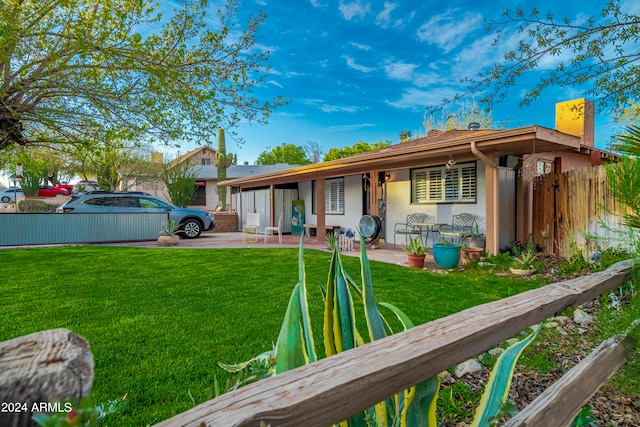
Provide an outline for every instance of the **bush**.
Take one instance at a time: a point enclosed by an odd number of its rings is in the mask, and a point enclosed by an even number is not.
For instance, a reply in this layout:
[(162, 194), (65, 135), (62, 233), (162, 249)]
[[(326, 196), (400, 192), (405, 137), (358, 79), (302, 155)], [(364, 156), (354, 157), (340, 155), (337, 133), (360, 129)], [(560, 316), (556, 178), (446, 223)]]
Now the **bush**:
[(18, 208), (20, 212), (29, 213), (45, 213), (54, 212), (58, 205), (46, 203), (45, 201), (36, 199), (22, 199), (18, 204)]

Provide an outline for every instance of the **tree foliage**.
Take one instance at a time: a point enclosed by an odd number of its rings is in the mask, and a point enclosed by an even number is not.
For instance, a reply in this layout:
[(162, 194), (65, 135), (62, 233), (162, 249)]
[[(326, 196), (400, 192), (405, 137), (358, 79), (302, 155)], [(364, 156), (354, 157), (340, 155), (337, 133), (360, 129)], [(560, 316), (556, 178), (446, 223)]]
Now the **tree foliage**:
[[(613, 110), (625, 107), (629, 101), (639, 99), (640, 87), (637, 83), (640, 76), (640, 51), (637, 46), (640, 41), (640, 16), (624, 11), (620, 0), (608, 0), (600, 14), (584, 19), (557, 18), (550, 13), (543, 14), (535, 7), (528, 13), (521, 9), (505, 10), (502, 20), (491, 20), (487, 30), (495, 34), (494, 46), (511, 45), (514, 32), (518, 34), (517, 47), (506, 52), (502, 61), (477, 76), (466, 79), (467, 90), (452, 99), (445, 100), (443, 104), (450, 104), (470, 94), (482, 94), (480, 102), (487, 105), (503, 100), (508, 92), (518, 81), (530, 76), (538, 81), (522, 96), (521, 105), (527, 105), (539, 97), (542, 92), (553, 87), (584, 87), (584, 95), (593, 100), (602, 108)], [(543, 68), (545, 73), (533, 73)], [(632, 1), (623, 5), (633, 5)]]
[(148, 0), (113, 0), (102, 2), (79, 0), (41, 1), (4, 0), (0, 15), (0, 150), (13, 144), (30, 145), (110, 140), (157, 140), (168, 144), (207, 141), (212, 130), (222, 126), (230, 130), (242, 119), (264, 123), (272, 109), (286, 102), (279, 97), (269, 101), (261, 101), (252, 94), (268, 73), (268, 52), (256, 48), (256, 34), (259, 26), (265, 19), (264, 13), (250, 18), (244, 29), (237, 25), (237, 0), (228, 0), (212, 15), (207, 0), (182, 3), (182, 8), (162, 16), (157, 11), (158, 3)]
[(607, 171), (608, 184), (610, 190), (626, 209), (623, 218), (627, 225), (636, 228), (640, 228), (640, 127), (631, 125), (626, 128), (626, 132), (618, 136), (618, 142), (611, 148), (623, 154), (620, 162), (608, 166)]
[(468, 129), (469, 124), (473, 122), (478, 123), (481, 129), (502, 129), (506, 126), (494, 122), (491, 110), (483, 110), (476, 101), (467, 101), (460, 104), (458, 108), (454, 110), (439, 110), (425, 113), (423, 125), (426, 132), (433, 129), (440, 130), (450, 130), (457, 129), (461, 130)]
[(197, 178), (197, 172), (188, 162), (178, 163), (169, 162), (164, 164), (163, 169), (162, 178), (166, 186), (168, 195), (172, 203), (177, 206), (185, 208), (189, 206), (196, 193), (195, 183)]
[(279, 163), (283, 163), (293, 165), (299, 165), (310, 164), (311, 162), (307, 157), (306, 153), (304, 148), (299, 146), (283, 142), (282, 144), (271, 149), (267, 146), (268, 150), (261, 153), (256, 160), (256, 164), (263, 165), (274, 165)]
[(324, 153), (324, 150), (318, 142), (310, 140), (305, 143), (304, 148), (305, 153), (310, 160), (314, 164), (322, 162), (322, 157)]
[(391, 145), (391, 141), (387, 140), (370, 144), (363, 141), (358, 142), (352, 146), (346, 146), (342, 148), (331, 148), (329, 151), (324, 157), (323, 161), (335, 160), (353, 155), (380, 149), (387, 147)]

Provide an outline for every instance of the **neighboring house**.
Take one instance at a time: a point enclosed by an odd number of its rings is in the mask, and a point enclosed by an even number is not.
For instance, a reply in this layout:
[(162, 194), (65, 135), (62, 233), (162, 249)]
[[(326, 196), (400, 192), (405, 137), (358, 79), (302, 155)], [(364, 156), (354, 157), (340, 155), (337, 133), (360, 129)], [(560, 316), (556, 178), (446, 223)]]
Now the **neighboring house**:
[[(171, 161), (171, 164), (190, 165), (192, 170), (196, 172), (196, 193), (190, 207), (210, 211), (216, 210), (219, 201), (217, 187), (217, 171), (215, 154), (218, 151), (208, 146), (201, 146), (184, 154)], [(227, 170), (227, 179), (235, 179), (270, 173), (294, 167), (294, 165), (281, 164), (273, 165), (250, 165), (246, 163), (242, 165), (231, 165)], [(150, 180), (139, 184), (131, 184), (128, 188), (132, 191), (144, 191), (165, 199), (169, 200), (165, 184), (160, 180)], [(162, 163), (162, 154), (155, 152), (150, 155), (152, 163)], [(232, 210), (236, 209), (231, 192), (228, 192), (226, 203)]]
[[(487, 250), (493, 253), (514, 239), (527, 240), (532, 228), (533, 189), (536, 176), (552, 171), (560, 172), (598, 165), (613, 155), (594, 148), (594, 108), (590, 101), (579, 99), (556, 104), (556, 130), (537, 125), (508, 130), (471, 130), (430, 131), (426, 137), (333, 161), (307, 165), (261, 175), (226, 180), (222, 183), (241, 195), (239, 201), (264, 198), (265, 192), (271, 203), (266, 207), (253, 207), (273, 224), (277, 219), (271, 206), (280, 204), (277, 192), (281, 189), (297, 189), (299, 199), (304, 201), (306, 224), (316, 224), (320, 231), (327, 225), (356, 230), (363, 215), (378, 215), (382, 220), (382, 237), (393, 242), (393, 224), (404, 222), (408, 213), (421, 212), (433, 215), (439, 223), (451, 223), (452, 215), (465, 212), (476, 214), (480, 221), (480, 230), (487, 234)], [(241, 225), (247, 209), (239, 207)], [(324, 239), (324, 233), (318, 233), (318, 239)]]

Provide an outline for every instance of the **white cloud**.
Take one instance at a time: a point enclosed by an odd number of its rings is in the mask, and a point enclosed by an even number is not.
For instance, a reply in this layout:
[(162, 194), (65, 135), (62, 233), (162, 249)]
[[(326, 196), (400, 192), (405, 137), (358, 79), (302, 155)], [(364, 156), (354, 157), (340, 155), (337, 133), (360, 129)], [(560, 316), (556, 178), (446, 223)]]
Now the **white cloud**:
[(370, 127), (374, 127), (375, 125), (376, 124), (368, 123), (363, 123), (359, 124), (347, 125), (332, 126), (328, 128), (328, 130), (333, 131), (344, 132)]
[(481, 14), (468, 12), (463, 15), (459, 14), (459, 9), (452, 9), (442, 14), (434, 16), (428, 21), (420, 26), (417, 32), (418, 39), (437, 46), (444, 50), (445, 53), (448, 53), (459, 45), (464, 39), (466, 35), (482, 27), (482, 23), (483, 19)]
[(326, 7), (328, 5), (324, 4), (321, 4), (320, 1), (316, 0), (310, 0), (311, 5), (316, 8), (322, 7)]
[(369, 51), (371, 48), (371, 46), (362, 44), (360, 43), (353, 42), (349, 42), (349, 46), (350, 45), (364, 51)]
[(415, 69), (419, 66), (416, 64), (410, 64), (402, 62), (387, 62), (384, 67), (386, 73), (389, 78), (396, 80), (408, 81), (414, 79)]
[(281, 84), (274, 80), (269, 80), (268, 83), (272, 85), (280, 88), (284, 88)]
[(423, 90), (412, 88), (406, 89), (398, 100), (392, 101), (387, 100), (386, 103), (391, 106), (398, 109), (418, 111), (424, 111), (426, 106), (439, 104), (443, 99), (452, 97), (455, 93), (454, 89), (449, 89), (440, 87), (437, 89), (427, 90)]
[(348, 56), (344, 56), (344, 58), (346, 62), (348, 67), (364, 73), (368, 73), (374, 71), (374, 68), (364, 66), (357, 64), (356, 64), (354, 59)]
[(329, 105), (323, 104), (320, 109), (324, 112), (327, 113), (341, 112), (339, 113), (354, 113), (360, 110), (362, 108), (355, 106), (339, 106)]
[(376, 17), (375, 23), (383, 28), (388, 28), (391, 21), (391, 12), (397, 8), (399, 4), (384, 1), (384, 8)]
[(346, 20), (350, 20), (355, 17), (362, 19), (370, 12), (370, 4), (367, 3), (363, 5), (361, 0), (357, 0), (354, 2), (347, 4), (341, 0), (340, 2), (339, 9), (343, 16)]

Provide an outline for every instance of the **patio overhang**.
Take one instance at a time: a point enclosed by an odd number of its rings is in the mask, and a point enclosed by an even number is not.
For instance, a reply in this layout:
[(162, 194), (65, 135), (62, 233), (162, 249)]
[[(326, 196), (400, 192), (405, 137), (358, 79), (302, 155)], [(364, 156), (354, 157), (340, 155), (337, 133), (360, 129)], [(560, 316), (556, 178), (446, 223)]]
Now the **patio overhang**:
[(304, 181), (333, 178), (361, 174), (372, 171), (386, 171), (445, 164), (451, 155), (458, 162), (478, 160), (471, 149), (471, 143), (475, 142), (476, 148), (485, 155), (494, 158), (505, 156), (521, 157), (528, 154), (555, 151), (570, 151), (579, 152), (585, 147), (580, 145), (580, 138), (539, 126), (532, 126), (509, 130), (487, 131), (459, 131), (452, 135), (446, 134), (442, 137), (422, 138), (382, 149), (360, 154), (337, 160), (302, 166), (250, 177), (226, 180), (218, 184), (245, 189)]

